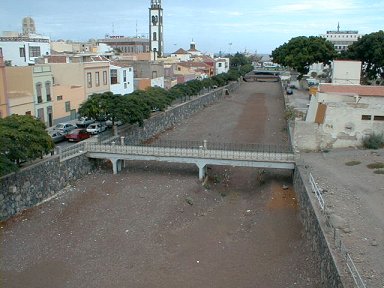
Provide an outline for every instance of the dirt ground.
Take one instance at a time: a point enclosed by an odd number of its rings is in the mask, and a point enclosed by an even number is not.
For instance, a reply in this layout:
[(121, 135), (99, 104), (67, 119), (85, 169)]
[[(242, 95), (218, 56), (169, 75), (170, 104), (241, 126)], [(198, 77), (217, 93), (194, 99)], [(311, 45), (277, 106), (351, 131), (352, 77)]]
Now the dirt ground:
[[(303, 228), (298, 218), (296, 195), (292, 188), (291, 172), (274, 170), (268, 171), (246, 168), (209, 166), (209, 180), (204, 186), (198, 180), (198, 168), (192, 165), (151, 162), (125, 162), (125, 168), (118, 174), (113, 176), (110, 165), (106, 165), (94, 173), (70, 185), (55, 198), (1, 225), (1, 250), (0, 271), (2, 287), (229, 287), (322, 287), (319, 283), (320, 276), (303, 233)], [(208, 107), (160, 136), (163, 140), (204, 140), (216, 142), (249, 143), (287, 143), (286, 124), (283, 118), (284, 103), (281, 97), (278, 83), (243, 83), (240, 89), (222, 101)]]
[[(339, 232), (346, 249), (350, 254), (363, 280), (368, 287), (384, 287), (384, 174), (374, 174), (374, 169), (370, 169), (366, 166), (373, 163), (384, 163), (384, 149), (370, 150), (351, 148), (333, 149), (331, 151), (315, 153), (301, 153), (298, 164), (304, 167), (307, 172), (312, 174), (318, 186), (322, 189), (326, 207), (326, 215)], [(309, 102), (308, 91), (295, 89), (293, 95), (287, 96), (286, 101), (299, 111), (305, 112)], [(356, 165), (348, 166), (347, 162), (357, 161)], [(333, 239), (332, 235), (328, 235), (329, 239)]]
[[(367, 165), (379, 162), (384, 164), (384, 150), (364, 150), (349, 148), (347, 149), (337, 149), (324, 153), (305, 153), (301, 155), (302, 164), (313, 176), (318, 185), (322, 189), (326, 207), (326, 213), (330, 218), (331, 223), (340, 231), (340, 235), (358, 270), (368, 287), (384, 287), (384, 174), (374, 174), (375, 169), (369, 169)], [(345, 164), (355, 160), (358, 164), (351, 166)]]

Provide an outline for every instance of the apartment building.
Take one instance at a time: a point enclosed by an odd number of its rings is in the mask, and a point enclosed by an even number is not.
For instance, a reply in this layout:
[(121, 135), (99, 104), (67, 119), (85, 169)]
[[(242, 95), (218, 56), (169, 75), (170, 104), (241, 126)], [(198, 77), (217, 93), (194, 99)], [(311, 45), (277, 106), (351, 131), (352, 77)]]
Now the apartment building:
[(38, 118), (50, 128), (53, 124), (52, 88), (53, 80), (53, 76), (49, 66), (29, 66), (25, 67), (5, 67), (6, 85), (6, 98), (8, 109), (7, 115), (17, 114), (22, 115), (32, 115)]
[(53, 102), (55, 114), (54, 123), (76, 119), (79, 107), (91, 95), (95, 93), (102, 93), (110, 91), (110, 68), (109, 61), (104, 61), (104, 59), (100, 59), (100, 61), (73, 63), (53, 63), (47, 64), (51, 67), (54, 78), (54, 83), (53, 87), (54, 95)]
[(119, 94), (123, 95), (132, 93), (134, 90), (134, 74), (132, 65), (126, 61), (112, 61), (110, 68), (110, 91), (115, 94)]
[(339, 52), (347, 50), (349, 46), (360, 39), (363, 35), (364, 34), (359, 34), (358, 31), (350, 30), (340, 30), (340, 25), (338, 25), (337, 30), (330, 30), (320, 36), (326, 39), (332, 43), (337, 51)]

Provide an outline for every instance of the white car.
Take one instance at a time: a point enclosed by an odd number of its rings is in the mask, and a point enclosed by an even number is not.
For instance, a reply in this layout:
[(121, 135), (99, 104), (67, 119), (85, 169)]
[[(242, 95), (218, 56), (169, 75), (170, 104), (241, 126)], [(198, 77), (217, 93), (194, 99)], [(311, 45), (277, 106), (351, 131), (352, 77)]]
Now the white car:
[(70, 123), (61, 123), (57, 124), (54, 128), (54, 130), (58, 131), (63, 134), (67, 134), (73, 130), (77, 128), (78, 127)]
[(87, 117), (80, 117), (76, 122), (76, 126), (79, 127), (84, 127), (84, 128), (91, 124), (95, 122), (95, 120)]
[(89, 125), (86, 129), (87, 132), (94, 135), (105, 131), (106, 130), (106, 126), (103, 125), (99, 123), (93, 123)]
[[(112, 126), (112, 122), (111, 120), (107, 120), (105, 123), (108, 128), (111, 128), (113, 125)], [(119, 126), (120, 126), (124, 123), (123, 122), (119, 120), (115, 120), (114, 123), (114, 125)]]

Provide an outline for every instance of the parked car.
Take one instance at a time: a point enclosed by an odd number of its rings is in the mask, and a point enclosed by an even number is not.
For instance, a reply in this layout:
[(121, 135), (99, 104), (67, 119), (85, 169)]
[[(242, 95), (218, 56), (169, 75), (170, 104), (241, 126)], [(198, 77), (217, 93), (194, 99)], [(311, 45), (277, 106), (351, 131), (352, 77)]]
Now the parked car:
[(105, 131), (106, 130), (106, 126), (100, 123), (93, 123), (89, 125), (86, 129), (87, 132), (91, 134), (97, 134)]
[(61, 123), (57, 124), (54, 128), (54, 131), (58, 131), (63, 134), (66, 134), (73, 130), (77, 128), (78, 127), (70, 123)]
[(65, 137), (68, 141), (72, 141), (76, 142), (84, 140), (89, 138), (92, 136), (85, 130), (87, 129), (81, 128), (77, 128), (79, 129), (75, 129), (69, 133), (65, 135)]
[(85, 117), (80, 117), (76, 122), (77, 127), (82, 128), (89, 127), (87, 126), (95, 122), (95, 120), (91, 118)]
[(61, 133), (58, 131), (52, 131), (54, 132), (50, 132), (49, 134), (51, 138), (54, 143), (57, 143), (62, 141), (65, 140), (65, 135)]
[[(112, 124), (112, 120), (107, 120), (105, 123), (108, 128), (111, 128), (113, 126)], [(120, 126), (124, 123), (123, 122), (119, 120), (115, 120), (114, 123), (114, 125), (118, 126)]]

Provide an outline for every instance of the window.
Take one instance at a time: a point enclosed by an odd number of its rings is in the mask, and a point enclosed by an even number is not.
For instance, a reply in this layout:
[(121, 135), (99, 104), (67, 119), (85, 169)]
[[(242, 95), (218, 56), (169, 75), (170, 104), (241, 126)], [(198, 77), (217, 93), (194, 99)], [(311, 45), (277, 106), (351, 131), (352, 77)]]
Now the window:
[(222, 67), (222, 63), (218, 63), (218, 67)]
[(70, 102), (71, 101), (66, 101), (65, 104), (65, 110), (66, 112), (70, 112), (71, 111)]
[(374, 118), (375, 121), (384, 121), (384, 116), (381, 116), (375, 115)]
[(38, 103), (42, 103), (43, 102), (42, 99), (42, 84), (40, 83), (36, 83), (36, 91), (37, 101)]
[(95, 72), (95, 84), (97, 87), (100, 86), (100, 77), (99, 72)]
[(127, 89), (127, 83), (124, 83), (124, 89)]
[(127, 82), (127, 78), (126, 75), (127, 73), (126, 72), (128, 71), (124, 70), (123, 71), (123, 81), (124, 83)]
[(361, 120), (371, 120), (371, 115), (362, 115)]
[(44, 108), (40, 108), (38, 109), (37, 110), (37, 118), (39, 118), (43, 123), (44, 121)]
[(60, 95), (58, 96), (57, 97), (57, 101), (60, 101), (64, 98), (62, 97), (64, 96)]
[(37, 57), (41, 56), (40, 47), (38, 46), (30, 46), (29, 49), (29, 57)]
[(152, 79), (158, 78), (157, 77), (157, 71), (152, 71)]
[(103, 85), (107, 85), (108, 84), (107, 79), (107, 71), (103, 71)]
[(117, 78), (117, 69), (112, 69), (110, 70), (111, 76), (110, 75), (111, 79), (111, 84), (116, 84), (118, 83)]
[(87, 74), (87, 87), (90, 88), (92, 87), (92, 75), (89, 71)]
[(47, 81), (45, 84), (46, 91), (47, 101), (51, 101), (51, 82)]
[(26, 110), (25, 115), (32, 115), (31, 111), (27, 111)]
[(20, 47), (19, 49), (20, 55), (20, 57), (23, 57), (24, 59), (25, 55), (25, 48), (24, 47)]
[(157, 41), (157, 33), (155, 32), (153, 32), (153, 41)]

